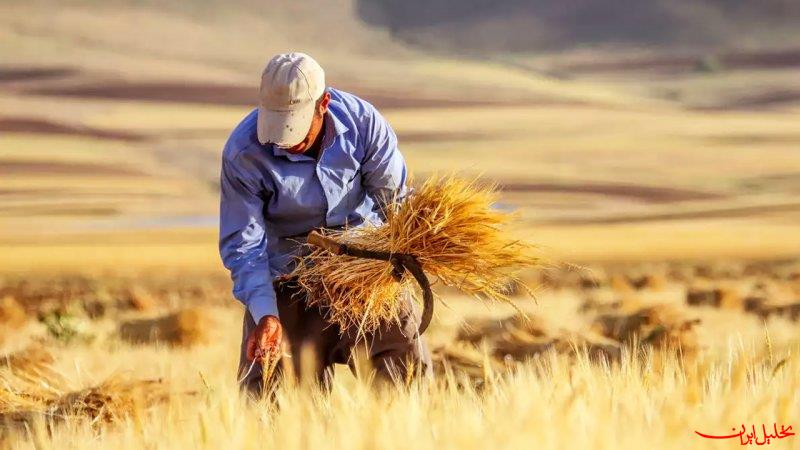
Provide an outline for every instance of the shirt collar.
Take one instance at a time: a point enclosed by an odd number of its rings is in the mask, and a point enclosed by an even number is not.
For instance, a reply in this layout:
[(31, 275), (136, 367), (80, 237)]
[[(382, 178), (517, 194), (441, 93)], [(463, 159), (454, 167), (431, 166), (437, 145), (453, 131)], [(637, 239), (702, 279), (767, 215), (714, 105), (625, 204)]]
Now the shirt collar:
[(334, 131), (334, 136), (339, 136), (347, 132), (349, 129), (330, 108), (327, 113), (328, 117), (332, 119), (331, 121), (333, 125)]
[[(347, 132), (349, 129), (337, 116), (330, 108), (326, 113), (326, 125), (323, 137), (322, 150), (330, 146), (335, 138)], [(283, 156), (294, 162), (299, 161), (304, 161), (313, 160), (315, 159), (303, 154), (293, 154), (273, 144), (270, 144), (274, 156)]]

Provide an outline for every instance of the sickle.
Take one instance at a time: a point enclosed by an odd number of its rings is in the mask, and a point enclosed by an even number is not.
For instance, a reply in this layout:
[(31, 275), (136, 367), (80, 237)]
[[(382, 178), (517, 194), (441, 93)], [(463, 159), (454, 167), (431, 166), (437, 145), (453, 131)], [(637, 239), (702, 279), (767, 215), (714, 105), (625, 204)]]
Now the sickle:
[(391, 263), (394, 268), (393, 276), (399, 281), (404, 271), (408, 270), (417, 282), (423, 293), (423, 311), (417, 334), (422, 335), (428, 327), (432, 319), (434, 306), (434, 299), (429, 280), (415, 257), (409, 254), (383, 252), (361, 249), (343, 244), (323, 235), (316, 231), (312, 231), (308, 236), (307, 240), (309, 244), (317, 246), (337, 255), (346, 255), (355, 257), (387, 261)]

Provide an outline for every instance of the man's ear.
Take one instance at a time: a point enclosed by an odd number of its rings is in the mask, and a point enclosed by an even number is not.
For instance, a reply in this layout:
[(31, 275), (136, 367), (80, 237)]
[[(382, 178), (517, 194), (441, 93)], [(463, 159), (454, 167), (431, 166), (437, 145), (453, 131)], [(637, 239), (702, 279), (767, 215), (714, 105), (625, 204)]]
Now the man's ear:
[(319, 108), (318, 110), (320, 114), (324, 114), (328, 110), (328, 106), (330, 101), (330, 93), (326, 91), (321, 98), (319, 102)]

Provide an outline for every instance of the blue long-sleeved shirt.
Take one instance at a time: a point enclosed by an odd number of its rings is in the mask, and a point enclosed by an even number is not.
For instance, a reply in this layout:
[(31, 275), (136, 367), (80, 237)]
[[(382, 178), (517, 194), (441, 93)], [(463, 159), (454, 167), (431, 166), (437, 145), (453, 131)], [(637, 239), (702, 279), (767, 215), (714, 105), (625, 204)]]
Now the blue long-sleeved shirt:
[(272, 281), (274, 277), (290, 271), (305, 234), (317, 227), (359, 226), (366, 222), (381, 223), (383, 205), (395, 195), (402, 197), (406, 192), (406, 165), (397, 145), (396, 135), (387, 122), (371, 104), (349, 93), (328, 88), (331, 95), (319, 160), (302, 154), (291, 154), (276, 146), (259, 144), (256, 134), (257, 110), (252, 112), (234, 129), (225, 146), (222, 158), (219, 249), (225, 267), (231, 271), (234, 297), (245, 304), (256, 323), (265, 315), (279, 315)]

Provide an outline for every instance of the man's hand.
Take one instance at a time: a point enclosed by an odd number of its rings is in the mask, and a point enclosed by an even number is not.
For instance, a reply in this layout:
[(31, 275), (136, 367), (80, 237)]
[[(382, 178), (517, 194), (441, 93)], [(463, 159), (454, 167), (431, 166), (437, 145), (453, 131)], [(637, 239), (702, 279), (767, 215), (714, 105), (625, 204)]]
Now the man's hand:
[(282, 339), (282, 327), (278, 317), (271, 315), (267, 315), (262, 318), (248, 337), (246, 343), (247, 358), (251, 361), (255, 360), (264, 361), (266, 357), (273, 358), (280, 356)]

